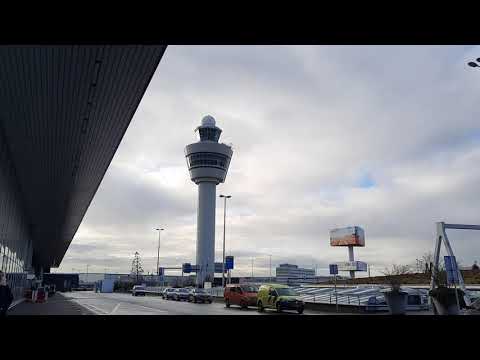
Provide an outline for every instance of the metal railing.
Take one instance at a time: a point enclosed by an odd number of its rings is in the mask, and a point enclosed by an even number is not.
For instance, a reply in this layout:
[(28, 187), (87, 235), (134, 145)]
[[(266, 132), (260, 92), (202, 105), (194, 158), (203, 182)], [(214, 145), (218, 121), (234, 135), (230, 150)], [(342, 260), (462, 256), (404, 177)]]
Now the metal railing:
[[(215, 288), (205, 289), (209, 294), (215, 297), (223, 297), (224, 292), (224, 288), (222, 287), (213, 287)], [(145, 292), (153, 294), (160, 294), (163, 290), (164, 289), (168, 287), (168, 286), (160, 286), (156, 287), (146, 287), (146, 291)]]

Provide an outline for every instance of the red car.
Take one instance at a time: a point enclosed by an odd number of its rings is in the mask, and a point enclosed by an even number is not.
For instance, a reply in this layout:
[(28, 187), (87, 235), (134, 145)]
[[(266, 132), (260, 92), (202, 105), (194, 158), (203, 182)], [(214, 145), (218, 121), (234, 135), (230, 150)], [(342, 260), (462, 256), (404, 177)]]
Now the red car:
[(257, 296), (258, 292), (258, 288), (254, 286), (250, 285), (229, 284), (225, 286), (224, 294), (224, 298), (226, 307), (230, 307), (230, 305), (237, 305), (243, 308), (248, 308), (248, 306), (256, 306)]

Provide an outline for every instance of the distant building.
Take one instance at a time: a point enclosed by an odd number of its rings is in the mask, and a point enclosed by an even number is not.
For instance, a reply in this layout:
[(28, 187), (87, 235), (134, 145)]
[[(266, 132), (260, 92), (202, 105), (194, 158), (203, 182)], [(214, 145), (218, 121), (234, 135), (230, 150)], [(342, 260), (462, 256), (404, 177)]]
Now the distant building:
[(237, 278), (232, 278), (232, 283), (236, 283), (245, 284), (249, 283), (253, 284), (270, 283), (275, 283), (277, 278), (273, 277), (239, 277)]
[(315, 269), (300, 268), (296, 265), (290, 264), (280, 264), (276, 269), (276, 282), (290, 285), (304, 283), (316, 283), (317, 281), (315, 271)]

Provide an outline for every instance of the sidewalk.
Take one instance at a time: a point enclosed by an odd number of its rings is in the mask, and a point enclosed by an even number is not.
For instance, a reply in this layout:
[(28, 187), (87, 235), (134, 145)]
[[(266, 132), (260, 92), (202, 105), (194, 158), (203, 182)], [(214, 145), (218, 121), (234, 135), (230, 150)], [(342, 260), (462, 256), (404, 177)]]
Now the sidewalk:
[(44, 303), (32, 303), (24, 301), (12, 308), (8, 313), (9, 316), (18, 315), (94, 315), (93, 313), (61, 294), (57, 292), (54, 296), (50, 298)]

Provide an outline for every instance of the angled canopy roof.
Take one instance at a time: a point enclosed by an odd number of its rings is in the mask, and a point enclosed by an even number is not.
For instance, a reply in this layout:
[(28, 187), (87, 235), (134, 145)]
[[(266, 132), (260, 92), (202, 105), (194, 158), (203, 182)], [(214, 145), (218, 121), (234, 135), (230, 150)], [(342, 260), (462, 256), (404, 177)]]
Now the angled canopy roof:
[(136, 46), (105, 46), (101, 45), (83, 46), (63, 46), (0, 46), (0, 125), (7, 141), (19, 185), (23, 196), (34, 244), (34, 263), (45, 267), (58, 266), (63, 258), (141, 100), (166, 48), (162, 45)]

